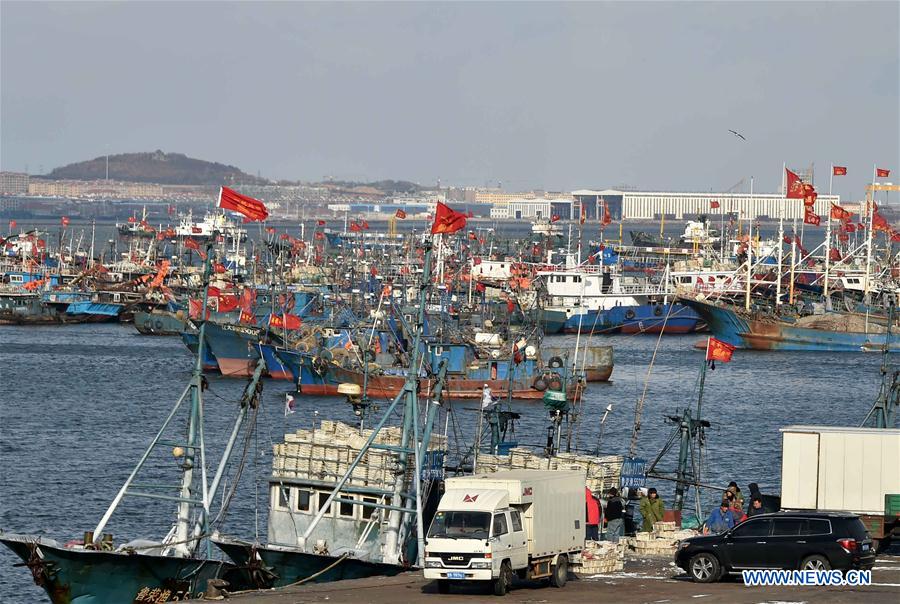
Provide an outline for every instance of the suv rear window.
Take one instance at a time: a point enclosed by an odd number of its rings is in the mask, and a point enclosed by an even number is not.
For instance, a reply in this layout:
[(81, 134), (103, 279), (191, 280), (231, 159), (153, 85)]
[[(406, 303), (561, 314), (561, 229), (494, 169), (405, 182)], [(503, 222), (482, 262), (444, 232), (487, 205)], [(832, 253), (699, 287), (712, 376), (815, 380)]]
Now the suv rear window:
[(862, 541), (868, 539), (868, 533), (862, 521), (858, 518), (848, 518), (839, 523), (835, 530), (845, 534), (837, 535), (840, 537), (848, 536), (858, 541)]
[(809, 519), (807, 527), (803, 534), (811, 536), (814, 535), (825, 535), (830, 534), (831, 530), (829, 521), (821, 519)]

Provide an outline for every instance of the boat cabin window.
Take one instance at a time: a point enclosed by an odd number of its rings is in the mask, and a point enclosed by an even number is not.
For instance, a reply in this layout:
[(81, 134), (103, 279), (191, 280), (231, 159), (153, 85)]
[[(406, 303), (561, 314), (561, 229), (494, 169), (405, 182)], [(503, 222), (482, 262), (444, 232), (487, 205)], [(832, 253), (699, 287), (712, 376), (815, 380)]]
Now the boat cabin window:
[(312, 505), (312, 491), (304, 489), (300, 489), (296, 491), (295, 508), (297, 512), (310, 512)]
[(493, 537), (504, 535), (508, 533), (508, 526), (505, 513), (499, 513), (493, 516), (492, 532), (491, 532)]
[[(321, 510), (325, 507), (331, 492), (317, 492), (317, 511)], [(327, 510), (325, 514), (329, 513)]]
[[(338, 505), (338, 513), (339, 517), (346, 518), (353, 518), (355, 515), (355, 511), (356, 505), (352, 503), (346, 502), (340, 502)], [(349, 499), (356, 499), (351, 496), (344, 495), (342, 498)]]
[[(361, 515), (362, 518), (368, 520), (374, 515), (378, 508), (367, 506), (362, 506)], [(373, 497), (362, 497), (363, 502), (372, 504), (377, 503), (377, 499)]]
[(573, 282), (576, 283), (580, 283), (582, 279), (581, 276), (573, 276)]
[(290, 510), (290, 488), (282, 485), (275, 485), (273, 488), (273, 507), (277, 509), (288, 511)]
[(12, 283), (21, 283), (25, 280), (24, 279), (22, 275), (10, 275), (9, 278), (9, 282)]

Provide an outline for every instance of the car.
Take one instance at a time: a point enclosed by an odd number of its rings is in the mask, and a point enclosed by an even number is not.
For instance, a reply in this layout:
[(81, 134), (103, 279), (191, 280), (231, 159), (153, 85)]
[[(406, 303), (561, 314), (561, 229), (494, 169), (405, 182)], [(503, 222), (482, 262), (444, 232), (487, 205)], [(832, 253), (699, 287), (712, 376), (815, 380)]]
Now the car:
[(717, 581), (729, 573), (753, 569), (828, 570), (871, 569), (876, 559), (872, 541), (859, 517), (853, 514), (839, 513), (779, 512), (755, 516), (720, 534), (693, 537), (680, 542), (675, 555), (675, 563), (687, 572), (695, 582), (705, 583)]

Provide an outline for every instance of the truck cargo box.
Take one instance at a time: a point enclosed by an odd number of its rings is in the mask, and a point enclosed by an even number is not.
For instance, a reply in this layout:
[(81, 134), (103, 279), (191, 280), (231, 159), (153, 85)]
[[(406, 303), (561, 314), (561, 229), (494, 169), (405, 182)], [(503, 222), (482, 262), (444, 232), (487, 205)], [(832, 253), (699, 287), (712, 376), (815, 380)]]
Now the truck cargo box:
[(886, 495), (900, 493), (900, 430), (864, 428), (808, 426), (789, 426), (780, 430), (783, 434), (782, 483), (782, 505), (783, 509), (839, 511), (870, 515), (884, 515)]
[(458, 496), (465, 498), (467, 489), (474, 491), (486, 491), (484, 504), (492, 508), (501, 503), (499, 499), (507, 498), (509, 505), (521, 511), (524, 525), (528, 538), (528, 554), (534, 558), (578, 550), (583, 547), (585, 531), (585, 473), (580, 471), (544, 470), (512, 470), (480, 475), (448, 478), (445, 484), (446, 492), (440, 506), (456, 505), (454, 499)]

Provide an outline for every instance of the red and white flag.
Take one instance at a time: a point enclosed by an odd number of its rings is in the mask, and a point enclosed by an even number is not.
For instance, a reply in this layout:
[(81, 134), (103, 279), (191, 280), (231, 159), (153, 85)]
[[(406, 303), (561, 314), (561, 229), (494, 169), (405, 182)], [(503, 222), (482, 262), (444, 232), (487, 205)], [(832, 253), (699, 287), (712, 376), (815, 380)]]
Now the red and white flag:
[(706, 353), (706, 360), (712, 362), (716, 361), (725, 362), (730, 362), (734, 351), (736, 347), (728, 343), (713, 337), (708, 338)]
[(248, 196), (243, 195), (227, 187), (222, 186), (220, 190), (217, 207), (224, 209), (235, 211), (245, 216), (245, 222), (265, 220), (268, 216), (268, 212), (263, 202)]
[(802, 199), (806, 196), (805, 193), (804, 184), (799, 176), (795, 173), (788, 169), (785, 169), (786, 175), (786, 198), (791, 199)]
[(397, 209), (395, 216), (398, 219), (405, 219), (407, 216), (406, 212), (402, 209)]

